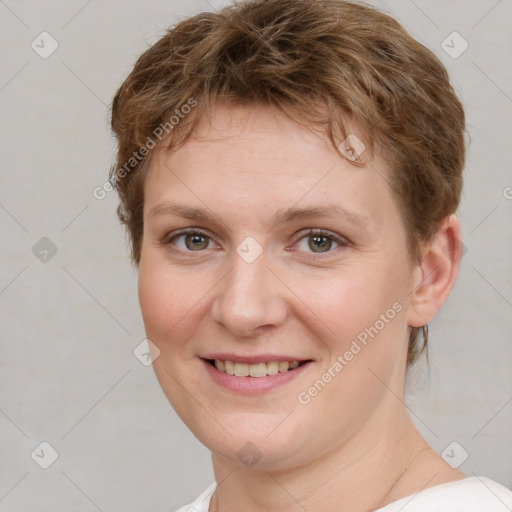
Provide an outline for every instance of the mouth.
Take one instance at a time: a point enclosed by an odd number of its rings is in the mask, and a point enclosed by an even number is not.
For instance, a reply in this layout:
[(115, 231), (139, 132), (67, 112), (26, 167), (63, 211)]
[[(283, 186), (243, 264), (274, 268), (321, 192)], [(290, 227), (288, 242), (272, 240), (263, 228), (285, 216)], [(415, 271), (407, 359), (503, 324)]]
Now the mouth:
[(313, 360), (274, 361), (276, 360), (248, 363), (218, 359), (202, 359), (220, 372), (231, 376), (240, 377), (259, 378), (277, 375), (277, 374), (291, 372)]

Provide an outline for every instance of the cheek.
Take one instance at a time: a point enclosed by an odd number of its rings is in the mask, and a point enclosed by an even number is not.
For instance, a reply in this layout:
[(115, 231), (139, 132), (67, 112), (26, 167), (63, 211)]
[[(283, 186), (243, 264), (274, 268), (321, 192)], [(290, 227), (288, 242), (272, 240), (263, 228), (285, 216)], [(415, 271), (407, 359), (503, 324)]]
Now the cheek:
[[(406, 352), (407, 337), (406, 306), (404, 302), (407, 287), (404, 274), (397, 271), (399, 265), (376, 262), (332, 272), (322, 277), (296, 279), (293, 287), (299, 297), (307, 297), (304, 313), (311, 320), (301, 319), (305, 325), (319, 325), (321, 330), (313, 331), (318, 340), (322, 358), (320, 373), (329, 372), (337, 376), (331, 390), (334, 399), (350, 404), (364, 390), (368, 391), (374, 387), (381, 388), (371, 369), (385, 381), (392, 379), (402, 365)], [(333, 393), (338, 386), (344, 388)]]
[[(322, 319), (323, 335), (319, 336), (323, 355), (317, 378), (327, 384), (321, 398), (315, 402), (320, 411), (326, 402), (339, 405), (322, 413), (332, 419), (332, 426), (345, 422), (355, 424), (374, 409), (387, 391), (381, 380), (389, 384), (400, 381), (406, 352), (407, 327), (402, 288), (405, 284), (394, 281), (399, 275), (386, 277), (386, 271), (377, 278), (377, 267), (368, 268), (365, 272), (361, 268), (339, 273), (335, 278), (332, 273), (324, 279), (304, 280), (298, 296), (308, 296), (309, 316), (313, 322), (313, 311)], [(323, 384), (317, 386), (316, 381), (311, 381), (312, 388), (303, 391), (313, 398), (317, 392), (314, 388), (323, 389)], [(347, 418), (347, 411), (351, 411), (352, 418)]]
[(381, 270), (382, 275), (377, 277), (377, 269), (353, 269), (327, 274), (322, 277), (304, 278), (293, 287), (301, 291), (297, 295), (307, 298), (306, 304), (323, 322), (325, 328), (337, 338), (346, 340), (355, 337), (361, 331), (379, 321), (381, 315), (395, 318), (398, 307), (393, 308), (394, 303), (402, 303), (404, 295), (402, 291), (403, 287), (400, 283), (393, 281), (394, 277)]
[[(142, 258), (139, 266), (138, 295), (147, 338), (158, 348), (158, 355), (153, 360), (153, 369), (163, 391), (172, 406), (186, 424), (196, 424), (198, 420), (194, 420), (189, 397), (198, 386), (195, 374), (187, 365), (194, 362), (194, 354), (190, 352), (190, 346), (187, 342), (197, 327), (197, 314), (203, 314), (200, 300), (205, 292), (197, 289), (199, 278), (182, 274), (148, 255)], [(201, 421), (205, 422), (206, 418), (200, 417)]]
[[(167, 312), (168, 316), (166, 321), (168, 330), (172, 324), (172, 310), (169, 303), (169, 295), (166, 291), (167, 286), (162, 286), (160, 278), (161, 272), (157, 270), (155, 266), (151, 266), (146, 263), (147, 259), (141, 258), (141, 262), (139, 267), (138, 290), (139, 301), (142, 315), (148, 337), (154, 342), (158, 344), (158, 341), (155, 335), (160, 332), (166, 327), (163, 325), (165, 317), (163, 312)], [(151, 337), (155, 337), (154, 341)]]
[(192, 362), (197, 355), (197, 346), (189, 341), (196, 338), (201, 329), (208, 329), (208, 323), (210, 319), (211, 303), (216, 283), (219, 281), (219, 273), (208, 269), (200, 271), (189, 265), (179, 266), (170, 264), (165, 255), (148, 250), (142, 255), (139, 267), (138, 288), (139, 302), (147, 337), (158, 347), (163, 355), (168, 355), (168, 363), (173, 366), (179, 357), (183, 362)]
[(143, 257), (139, 268), (138, 289), (139, 301), (147, 336), (162, 350), (167, 350), (171, 347), (163, 341), (174, 339), (177, 340), (176, 333), (185, 330), (189, 320), (194, 313), (194, 306), (201, 297), (201, 292), (197, 289), (198, 284), (193, 275), (185, 275), (168, 268), (160, 262), (153, 262)]

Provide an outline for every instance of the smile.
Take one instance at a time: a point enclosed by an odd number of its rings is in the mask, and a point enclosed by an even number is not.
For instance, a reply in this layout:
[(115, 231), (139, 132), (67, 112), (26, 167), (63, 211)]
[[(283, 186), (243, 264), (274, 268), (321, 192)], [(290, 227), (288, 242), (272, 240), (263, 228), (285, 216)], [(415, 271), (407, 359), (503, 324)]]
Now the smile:
[(216, 369), (229, 375), (240, 377), (250, 377), (259, 378), (274, 375), (292, 370), (307, 362), (308, 361), (277, 361), (261, 362), (250, 364), (224, 360), (214, 359), (216, 360), (208, 360)]
[(259, 395), (270, 391), (296, 379), (314, 363), (311, 359), (299, 361), (278, 361), (272, 360), (265, 362), (254, 362), (250, 363), (220, 359), (201, 358), (207, 373), (214, 383), (232, 392), (245, 395)]

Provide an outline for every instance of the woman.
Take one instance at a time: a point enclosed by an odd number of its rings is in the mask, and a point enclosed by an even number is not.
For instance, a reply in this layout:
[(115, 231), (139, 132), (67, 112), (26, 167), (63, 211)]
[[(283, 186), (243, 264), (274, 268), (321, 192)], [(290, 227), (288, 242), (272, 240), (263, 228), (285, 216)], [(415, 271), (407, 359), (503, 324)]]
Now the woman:
[(395, 20), (367, 6), (344, 1), (261, 0), (227, 8), (218, 14), (202, 14), (181, 22), (141, 56), (113, 101), (112, 125), (119, 144), (117, 164), (110, 174), (122, 200), (118, 212), (130, 235), (133, 260), (139, 271), (139, 299), (156, 375), (170, 403), (195, 436), (211, 450), (216, 482), (180, 511), (275, 510), (339, 511), (498, 511), (512, 508), (512, 492), (487, 478), (470, 477), (448, 464), (431, 448), (412, 423), (403, 401), (406, 372), (426, 348), (427, 326), (446, 299), (456, 280), (461, 255), (460, 226), (455, 214), (460, 199), (464, 161), (464, 113), (443, 66), (431, 52), (409, 36)]

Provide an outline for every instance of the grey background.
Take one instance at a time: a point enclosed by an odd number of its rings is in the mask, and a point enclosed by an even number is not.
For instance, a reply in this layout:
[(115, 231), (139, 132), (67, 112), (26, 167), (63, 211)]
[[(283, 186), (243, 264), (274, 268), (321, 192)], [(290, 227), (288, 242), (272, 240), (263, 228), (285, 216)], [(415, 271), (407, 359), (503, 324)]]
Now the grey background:
[[(113, 191), (102, 200), (94, 199), (92, 190), (105, 182), (115, 149), (108, 125), (108, 103), (141, 52), (179, 18), (222, 6), (222, 2), (164, 0), (129, 1), (113, 0), (0, 0), (0, 137), (2, 152), (0, 179), (0, 315), (1, 319), (0, 372), (0, 511), (141, 511), (172, 511), (195, 498), (213, 479), (210, 455), (181, 422), (162, 393), (151, 367), (143, 365), (132, 353), (145, 337), (137, 300), (136, 272), (130, 265), (124, 236), (114, 213), (118, 201)], [(512, 232), (511, 116), (512, 112), (512, 1), (400, 0), (374, 3), (399, 19), (409, 31), (443, 60), (466, 107), (470, 142), (460, 216), (466, 250), (456, 288), (431, 326), (431, 375), (423, 364), (413, 376), (409, 407), (419, 428), (440, 453), (455, 440), (454, 456), (470, 455), (460, 469), (470, 475), (484, 475), (512, 487)], [(440, 45), (455, 30), (470, 44), (459, 58), (451, 58)], [(42, 47), (40, 33), (47, 30), (60, 46), (45, 60), (30, 46), (33, 40)], [(46, 440), (60, 455), (47, 470), (35, 463), (49, 456), (49, 449), (38, 446)], [(454, 38), (447, 40), (454, 53), (462, 48)], [(54, 256), (47, 240), (46, 236), (58, 250)]]

